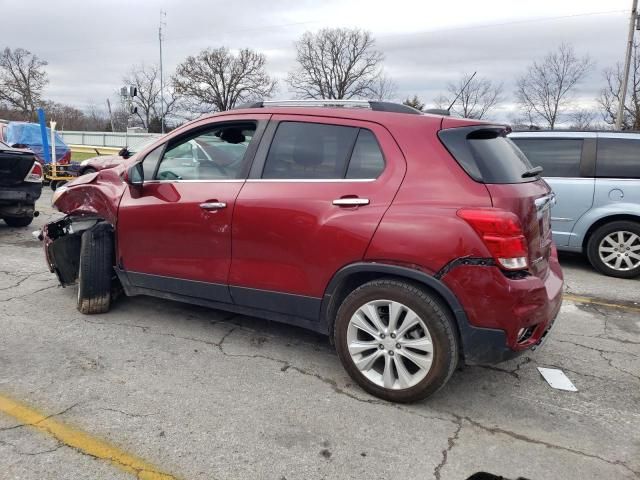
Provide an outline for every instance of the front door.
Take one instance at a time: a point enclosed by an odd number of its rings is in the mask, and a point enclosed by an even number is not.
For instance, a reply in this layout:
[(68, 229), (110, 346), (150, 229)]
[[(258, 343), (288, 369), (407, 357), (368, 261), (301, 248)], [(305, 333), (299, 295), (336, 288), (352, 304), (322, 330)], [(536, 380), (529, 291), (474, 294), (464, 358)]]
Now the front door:
[(227, 281), (231, 256), (231, 227), (235, 201), (244, 183), (257, 142), (264, 123), (256, 120), (206, 122), (198, 124), (147, 154), (143, 162), (145, 177), (143, 186), (130, 186), (120, 202), (117, 227), (119, 267), (126, 271), (129, 281), (135, 286), (216, 301), (230, 302)]
[[(258, 153), (250, 176), (237, 199), (233, 225), (233, 255), (229, 282), (234, 301), (243, 305), (317, 319), (320, 298), (334, 273), (344, 266), (362, 260), (375, 230), (400, 185), (406, 169), (404, 157), (388, 131), (380, 125), (361, 121), (294, 115), (274, 115)], [(272, 134), (274, 140), (269, 144), (268, 139)]]

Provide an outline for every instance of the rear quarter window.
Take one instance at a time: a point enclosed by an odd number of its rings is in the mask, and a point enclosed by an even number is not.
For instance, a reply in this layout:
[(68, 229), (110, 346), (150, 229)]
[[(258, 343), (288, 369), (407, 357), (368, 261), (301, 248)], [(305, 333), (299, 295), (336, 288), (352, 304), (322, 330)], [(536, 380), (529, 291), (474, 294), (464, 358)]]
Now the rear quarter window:
[(599, 138), (597, 142), (596, 177), (622, 178), (640, 178), (640, 140), (636, 139), (610, 138)]
[(443, 130), (438, 133), (439, 138), (462, 168), (475, 180), (482, 183), (499, 184), (525, 183), (535, 181), (538, 177), (523, 177), (524, 173), (532, 169), (532, 165), (516, 144), (506, 137), (503, 129), (494, 127), (481, 128), (475, 127), (465, 127)]

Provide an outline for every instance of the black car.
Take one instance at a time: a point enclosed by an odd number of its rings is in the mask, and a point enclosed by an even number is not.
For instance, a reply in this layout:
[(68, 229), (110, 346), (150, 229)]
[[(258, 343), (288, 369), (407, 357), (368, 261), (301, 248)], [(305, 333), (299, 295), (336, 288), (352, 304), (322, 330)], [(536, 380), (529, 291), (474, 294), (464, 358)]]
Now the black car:
[(43, 167), (30, 150), (14, 148), (0, 142), (0, 216), (10, 227), (24, 227), (30, 224), (37, 214), (35, 210), (35, 202), (40, 197), (42, 189), (43, 173)]

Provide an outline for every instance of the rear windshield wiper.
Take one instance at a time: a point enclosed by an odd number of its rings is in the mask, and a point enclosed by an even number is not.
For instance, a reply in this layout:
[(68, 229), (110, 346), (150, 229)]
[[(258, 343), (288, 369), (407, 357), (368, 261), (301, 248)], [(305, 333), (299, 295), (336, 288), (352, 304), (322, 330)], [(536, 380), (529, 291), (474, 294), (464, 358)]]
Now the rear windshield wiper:
[(538, 176), (543, 172), (543, 167), (539, 166), (536, 166), (522, 173), (521, 177), (524, 178), (528, 178)]

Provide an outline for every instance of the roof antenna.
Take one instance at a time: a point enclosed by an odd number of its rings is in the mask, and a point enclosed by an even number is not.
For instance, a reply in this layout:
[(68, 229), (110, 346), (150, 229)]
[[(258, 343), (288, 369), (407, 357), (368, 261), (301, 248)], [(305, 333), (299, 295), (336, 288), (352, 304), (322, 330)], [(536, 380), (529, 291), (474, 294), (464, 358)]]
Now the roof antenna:
[(473, 79), (477, 73), (477, 71), (476, 70), (459, 92), (446, 110), (450, 113), (450, 111), (453, 106), (456, 102), (460, 96), (470, 83)]

